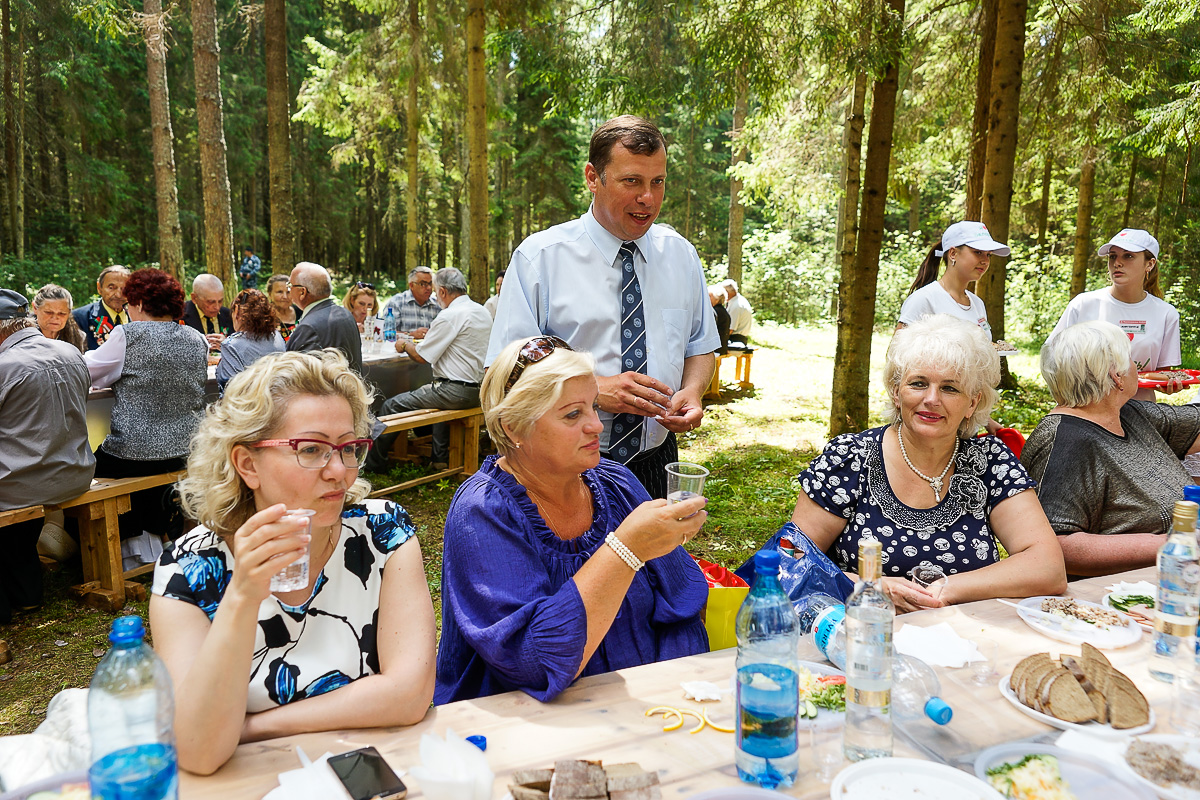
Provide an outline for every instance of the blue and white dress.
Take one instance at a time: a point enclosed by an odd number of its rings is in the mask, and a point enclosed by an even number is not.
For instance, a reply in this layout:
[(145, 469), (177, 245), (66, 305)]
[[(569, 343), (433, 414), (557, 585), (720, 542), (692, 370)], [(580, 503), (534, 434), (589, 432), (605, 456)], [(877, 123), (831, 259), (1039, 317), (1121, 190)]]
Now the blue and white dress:
[(889, 483), (882, 450), (885, 427), (836, 436), (797, 478), (804, 492), (821, 508), (848, 521), (828, 552), (832, 559), (842, 570), (858, 572), (858, 546), (861, 539), (878, 539), (882, 545), (883, 574), (902, 577), (918, 564), (937, 564), (948, 574), (976, 570), (1000, 560), (989, 522), (990, 514), (997, 504), (1037, 485), (1006, 445), (992, 435), (961, 440), (947, 491), (939, 503), (928, 509), (915, 509), (898, 500)]
[[(345, 508), (342, 514), (342, 533), (308, 600), (299, 606), (289, 606), (271, 594), (260, 604), (246, 711), (253, 713), (334, 690), (364, 676), (380, 672), (376, 639), (382, 578), (385, 564), (392, 553), (417, 532), (405, 508), (385, 500), (370, 500)], [(153, 593), (196, 605), (212, 620), (235, 569), (234, 557), (226, 542), (204, 526), (198, 526), (165, 549), (154, 572)]]

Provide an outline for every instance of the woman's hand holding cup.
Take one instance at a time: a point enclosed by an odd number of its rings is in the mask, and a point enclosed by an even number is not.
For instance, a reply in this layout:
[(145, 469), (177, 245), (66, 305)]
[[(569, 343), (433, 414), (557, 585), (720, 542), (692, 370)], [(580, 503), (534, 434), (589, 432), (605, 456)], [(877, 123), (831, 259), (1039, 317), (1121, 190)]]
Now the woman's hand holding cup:
[(707, 519), (707, 513), (704, 509), (707, 502), (704, 497), (693, 497), (680, 502), (670, 504), (661, 499), (644, 502), (632, 511), (617, 529), (616, 534), (639, 559), (646, 561), (664, 555), (693, 538)]
[(254, 603), (261, 603), (271, 592), (270, 586), (272, 577), (285, 567), (303, 558), (307, 552), (311, 538), (306, 517), (286, 516), (287, 506), (281, 503), (262, 510), (251, 516), (234, 534), (233, 541), (236, 563), (230, 588)]

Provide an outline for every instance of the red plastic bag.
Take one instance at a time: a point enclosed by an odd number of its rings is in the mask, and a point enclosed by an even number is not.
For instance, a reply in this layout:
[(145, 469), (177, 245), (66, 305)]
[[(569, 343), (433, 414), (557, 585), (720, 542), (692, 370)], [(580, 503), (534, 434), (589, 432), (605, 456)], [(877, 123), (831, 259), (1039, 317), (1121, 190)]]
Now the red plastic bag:
[(725, 567), (699, 559), (695, 559), (703, 572), (709, 587), (709, 592), (705, 615), (705, 626), (710, 640), (710, 650), (718, 650), (736, 646), (735, 622), (737, 611), (748, 593), (748, 584), (740, 577)]

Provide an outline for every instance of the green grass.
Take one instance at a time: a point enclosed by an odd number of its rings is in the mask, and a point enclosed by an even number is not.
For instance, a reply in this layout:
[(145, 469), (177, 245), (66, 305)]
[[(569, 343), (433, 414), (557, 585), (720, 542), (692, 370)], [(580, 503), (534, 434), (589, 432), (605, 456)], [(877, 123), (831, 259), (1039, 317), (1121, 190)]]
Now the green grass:
[[(756, 326), (751, 390), (733, 389), (733, 361), (725, 363), (723, 374), (730, 387), (719, 400), (708, 403), (703, 426), (680, 437), (680, 458), (706, 465), (712, 472), (706, 489), (709, 517), (704, 529), (687, 547), (696, 556), (734, 569), (789, 518), (798, 491), (793, 479), (824, 446), (828, 424), (836, 334), (834, 327), (794, 328), (767, 323)], [(114, 616), (84, 608), (66, 595), (66, 587), (83, 580), (77, 562), (47, 576), (46, 606), (0, 629), (13, 652), (14, 662), (0, 667), (0, 735), (31, 732), (43, 719), (48, 701), (62, 688), (87, 686), (100, 654), (107, 649), (106, 634)], [(401, 493), (393, 498), (408, 509), (418, 529), (429, 583), (440, 625), (440, 573), (444, 521), (457, 481), (440, 481)], [(993, 417), (1028, 434), (1052, 403), (1036, 372), (1036, 353), (1024, 352), (1008, 359), (1021, 387), (1005, 393)], [(882, 424), (888, 398), (879, 379), (889, 334), (874, 335), (870, 388), (872, 425)], [(390, 485), (428, 472), (422, 468), (401, 464), (385, 476), (367, 476), (375, 486)], [(122, 613), (148, 614), (146, 602), (131, 602)]]

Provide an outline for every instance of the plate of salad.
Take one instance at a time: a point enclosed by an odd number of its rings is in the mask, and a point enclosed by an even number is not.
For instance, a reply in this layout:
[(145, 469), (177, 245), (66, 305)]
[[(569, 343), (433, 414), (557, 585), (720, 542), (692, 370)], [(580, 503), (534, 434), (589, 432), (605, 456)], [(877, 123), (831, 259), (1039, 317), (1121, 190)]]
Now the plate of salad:
[(845, 712), (845, 675), (831, 665), (805, 661), (800, 661), (798, 676), (800, 705), (798, 719), (798, 725), (810, 728), (820, 728), (841, 720)]
[(1109, 587), (1110, 591), (1102, 597), (1101, 605), (1127, 614), (1144, 627), (1149, 628), (1153, 627), (1156, 589), (1154, 585), (1145, 581), (1135, 583), (1119, 583)]

